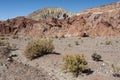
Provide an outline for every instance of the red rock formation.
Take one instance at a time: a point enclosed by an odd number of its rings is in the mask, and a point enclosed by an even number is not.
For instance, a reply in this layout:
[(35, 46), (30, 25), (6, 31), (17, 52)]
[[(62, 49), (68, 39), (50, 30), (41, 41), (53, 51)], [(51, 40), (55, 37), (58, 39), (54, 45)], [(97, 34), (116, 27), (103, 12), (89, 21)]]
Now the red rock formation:
[[(95, 12), (95, 11), (93, 8), (94, 12), (86, 13), (85, 11), (85, 14), (81, 14), (81, 15), (68, 18), (61, 20), (55, 19), (55, 18), (44, 21), (36, 21), (22, 17), (18, 17), (13, 19), (10, 19), (5, 21), (1, 21), (0, 24), (0, 33), (3, 34), (16, 34), (36, 36), (63, 36), (61, 35), (70, 36), (84, 36), (84, 34), (88, 35), (89, 36), (120, 36), (120, 8), (118, 7), (112, 8), (112, 10), (108, 9), (108, 12), (105, 6), (105, 12)], [(102, 9), (104, 9), (103, 6)], [(118, 3), (117, 5), (119, 6)], [(112, 4), (111, 6), (113, 6)], [(99, 8), (101, 8), (100, 6)]]
[(24, 33), (29, 32), (30, 29), (32, 28), (33, 24), (37, 22), (38, 21), (32, 21), (34, 20), (27, 19), (23, 17), (16, 17), (18, 18), (10, 19), (9, 19), (5, 21), (1, 21), (0, 24), (0, 33), (3, 34), (17, 34), (21, 32), (23, 29), (24, 31)]

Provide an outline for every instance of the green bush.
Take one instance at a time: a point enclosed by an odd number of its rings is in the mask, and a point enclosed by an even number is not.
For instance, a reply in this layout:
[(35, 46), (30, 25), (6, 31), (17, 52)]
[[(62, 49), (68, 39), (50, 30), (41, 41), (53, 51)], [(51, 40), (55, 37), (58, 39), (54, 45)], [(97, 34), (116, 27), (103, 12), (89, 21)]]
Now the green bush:
[(73, 76), (77, 77), (79, 74), (83, 73), (83, 71), (88, 70), (87, 63), (87, 62), (84, 57), (84, 55), (66, 55), (63, 59), (64, 64), (63, 65), (63, 70), (69, 71), (73, 73)]
[(28, 59), (33, 59), (41, 56), (52, 52), (54, 48), (53, 43), (52, 45), (52, 40), (50, 39), (41, 38), (37, 38), (31, 41), (27, 44), (25, 49), (24, 54)]

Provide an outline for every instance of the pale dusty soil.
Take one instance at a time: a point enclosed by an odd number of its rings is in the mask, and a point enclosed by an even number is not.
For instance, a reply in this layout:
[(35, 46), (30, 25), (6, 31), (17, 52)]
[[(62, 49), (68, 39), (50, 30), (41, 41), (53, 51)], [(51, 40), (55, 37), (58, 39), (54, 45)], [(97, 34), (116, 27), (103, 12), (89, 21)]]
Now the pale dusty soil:
[(49, 76), (47, 72), (45, 72), (45, 70), (41, 68), (39, 69), (37, 69), (33, 67), (26, 65), (25, 65), (21, 63), (15, 62), (17, 61), (10, 62), (6, 61), (6, 59), (5, 58), (1, 58), (0, 61), (0, 80), (55, 80), (57, 79), (53, 79), (53, 78)]
[[(16, 39), (14, 40), (10, 38), (8, 41), (17, 45), (18, 50), (13, 51), (10, 53), (15, 54), (19, 56), (15, 57), (14, 58), (15, 61), (23, 64), (24, 65), (30, 66), (36, 68), (37, 70), (41, 70), (41, 68), (46, 72), (48, 72), (48, 75), (52, 78), (57, 78), (54, 80), (120, 80), (120, 78), (116, 78), (112, 76), (112, 72), (110, 66), (113, 63), (120, 63), (120, 37), (107, 37), (109, 38), (104, 37), (100, 37), (82, 38), (78, 38), (74, 37), (58, 39), (53, 39), (53, 42), (55, 46), (55, 50), (54, 51), (58, 54), (52, 54), (46, 55), (31, 61), (26, 59), (23, 55), (24, 48), (26, 44), (29, 40), (26, 40), (26, 39), (22, 37), (23, 38)], [(94, 72), (89, 75), (81, 75), (74, 79), (70, 73), (63, 73), (65, 72), (61, 70), (62, 68), (63, 61), (62, 60), (63, 56), (67, 55), (65, 54), (84, 54), (87, 61), (88, 61), (88, 65), (93, 71)], [(101, 55), (102, 57), (103, 62), (95, 62), (91, 59), (91, 55), (95, 52)], [(112, 44), (108, 45), (105, 44), (105, 41), (111, 41)], [(76, 45), (75, 42), (78, 41), (79, 45)], [(21, 80), (25, 80), (27, 79), (23, 79)], [(30, 80), (34, 80), (33, 79), (30, 79)], [(37, 80), (38, 79), (34, 79), (35, 80)]]

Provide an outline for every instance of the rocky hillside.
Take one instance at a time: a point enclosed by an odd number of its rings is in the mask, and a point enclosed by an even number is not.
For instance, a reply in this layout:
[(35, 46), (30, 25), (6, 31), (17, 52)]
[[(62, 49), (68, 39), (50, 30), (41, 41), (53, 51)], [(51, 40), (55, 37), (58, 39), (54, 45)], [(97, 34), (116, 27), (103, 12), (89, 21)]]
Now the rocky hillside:
[(45, 8), (41, 10), (38, 10), (28, 15), (27, 18), (39, 21), (40, 20), (44, 20), (53, 18), (62, 19), (66, 16), (70, 17), (76, 14), (71, 12), (70, 12), (61, 8)]
[[(60, 10), (63, 12), (61, 9), (62, 8), (57, 8), (58, 10), (58, 12), (55, 12), (50, 9), (51, 10), (50, 12), (49, 9), (49, 8), (44, 8), (46, 9), (48, 9), (47, 14), (46, 12), (44, 13), (44, 9), (43, 10), (38, 11), (34, 12), (34, 17), (30, 19), (23, 17), (19, 17), (5, 21), (1, 21), (0, 24), (0, 33), (5, 34), (10, 34), (8, 33), (15, 34), (22, 34), (34, 36), (69, 36), (119, 36), (120, 34), (120, 7), (118, 7), (120, 3), (118, 2), (113, 4), (100, 7), (94, 8), (89, 10), (89, 9), (80, 13), (80, 15), (76, 16), (72, 16), (72, 17), (65, 15), (64, 14), (64, 19), (60, 19), (51, 17), (51, 18), (47, 19), (48, 17), (47, 18), (46, 16), (46, 20), (41, 20), (38, 16), (37, 18), (37, 14), (40, 16), (45, 14), (45, 13), (48, 15), (49, 12), (50, 17), (51, 16), (54, 16), (52, 15), (54, 12), (54, 14), (58, 14)], [(103, 11), (105, 12), (98, 12), (100, 11), (104, 10)], [(52, 12), (52, 14), (50, 16), (50, 13)], [(40, 13), (41, 15), (39, 15)], [(55, 15), (57, 16), (59, 15)], [(35, 16), (36, 18), (34, 18)], [(97, 9), (99, 10), (96, 10)], [(89, 12), (90, 11), (92, 12)], [(36, 21), (37, 20), (39, 21)]]
[(0, 34), (19, 34), (17, 33), (21, 34), (19, 33), (23, 32), (22, 35), (25, 31), (26, 32), (30, 31), (30, 28), (34, 25), (32, 24), (36, 23), (36, 21), (29, 19), (24, 18), (26, 17), (16, 17), (16, 18), (5, 20), (7, 21), (1, 21), (0, 24)]
[(105, 12), (110, 12), (115, 11), (120, 9), (120, 2), (116, 2), (118, 3), (114, 3), (110, 4), (97, 7), (84, 10), (76, 14), (78, 15), (90, 13), (100, 13), (98, 14)]

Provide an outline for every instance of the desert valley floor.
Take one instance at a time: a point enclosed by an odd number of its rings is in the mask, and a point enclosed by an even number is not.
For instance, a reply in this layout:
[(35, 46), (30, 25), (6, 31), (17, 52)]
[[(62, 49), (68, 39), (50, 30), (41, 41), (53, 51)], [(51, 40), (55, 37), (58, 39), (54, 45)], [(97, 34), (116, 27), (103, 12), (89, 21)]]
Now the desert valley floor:
[[(11, 51), (10, 55), (18, 55), (15, 57), (13, 57), (13, 62), (7, 62), (7, 59), (3, 57), (1, 58), (0, 63), (0, 80), (34, 80), (32, 79), (37, 80), (107, 80), (120, 80), (120, 78), (114, 77), (113, 77), (111, 69), (111, 64), (114, 63), (120, 63), (120, 37), (89, 37), (81, 38), (79, 37), (53, 38), (53, 43), (55, 47), (54, 51), (55, 53), (42, 56), (42, 57), (32, 60), (32, 61), (25, 58), (22, 53), (24, 52), (25, 45), (33, 38), (26, 38), (22, 36), (16, 39), (12, 39), (11, 37), (7, 37), (3, 40), (9, 42), (12, 44), (14, 44), (16, 49), (12, 51)], [(87, 75), (85, 74), (81, 75), (76, 78), (75, 78), (68, 72), (69, 73), (65, 73), (62, 69), (62, 65), (63, 63), (62, 58), (68, 54), (73, 54), (71, 55), (78, 54), (84, 54), (87, 61), (88, 61), (88, 65), (91, 69), (92, 71), (91, 73)], [(103, 61), (99, 62), (96, 62), (92, 60), (91, 56), (93, 53), (97, 53), (101, 55)], [(109, 42), (109, 44), (106, 43)], [(6, 74), (3, 74), (4, 73)]]

